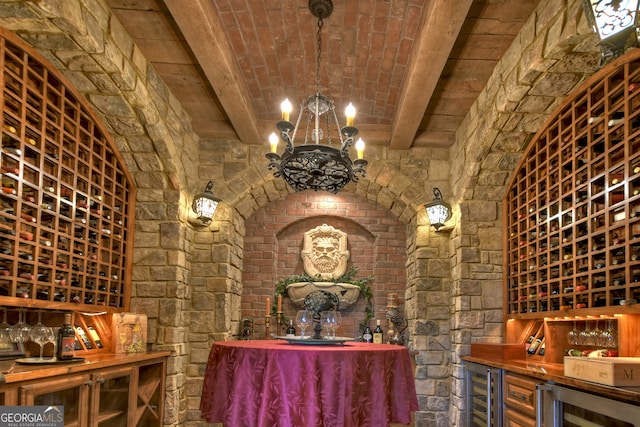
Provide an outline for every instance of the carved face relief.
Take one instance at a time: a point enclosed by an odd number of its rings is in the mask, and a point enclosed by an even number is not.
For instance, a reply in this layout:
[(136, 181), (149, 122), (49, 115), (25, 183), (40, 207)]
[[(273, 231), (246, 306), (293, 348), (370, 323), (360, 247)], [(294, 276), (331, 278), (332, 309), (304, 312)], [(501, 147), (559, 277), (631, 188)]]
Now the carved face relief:
[(305, 233), (304, 240), (303, 250), (301, 254), (304, 264), (305, 272), (310, 276), (314, 277), (319, 276), (324, 279), (331, 279), (343, 275), (346, 271), (347, 261), (350, 255), (347, 249), (347, 235), (343, 232), (325, 224), (324, 224)]

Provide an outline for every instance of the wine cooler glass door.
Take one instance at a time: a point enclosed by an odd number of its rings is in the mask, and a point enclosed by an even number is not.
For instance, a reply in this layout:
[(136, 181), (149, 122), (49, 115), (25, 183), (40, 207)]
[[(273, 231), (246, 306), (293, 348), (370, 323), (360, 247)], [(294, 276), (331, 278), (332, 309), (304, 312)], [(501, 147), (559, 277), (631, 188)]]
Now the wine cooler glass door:
[(501, 370), (474, 363), (465, 362), (466, 390), (466, 400), (467, 426), (472, 427), (501, 427), (502, 423), (502, 416), (500, 408), (501, 396)]
[(640, 427), (640, 406), (622, 402), (558, 386), (547, 386), (544, 395), (544, 425), (569, 427), (588, 426), (629, 427)]

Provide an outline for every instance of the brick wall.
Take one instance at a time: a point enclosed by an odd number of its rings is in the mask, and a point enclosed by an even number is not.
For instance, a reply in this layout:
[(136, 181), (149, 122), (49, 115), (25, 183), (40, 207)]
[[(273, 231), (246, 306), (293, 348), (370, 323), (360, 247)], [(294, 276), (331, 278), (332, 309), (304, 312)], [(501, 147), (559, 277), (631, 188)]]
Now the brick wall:
[[(385, 326), (386, 300), (388, 292), (397, 292), (403, 304), (406, 285), (406, 238), (405, 227), (388, 210), (373, 202), (353, 194), (330, 195), (308, 191), (291, 195), (270, 203), (257, 210), (245, 223), (246, 229), (244, 252), (244, 265), (242, 277), (243, 289), (241, 304), (241, 317), (254, 318), (255, 332), (258, 336), (264, 335), (264, 319), (267, 295), (274, 299), (275, 283), (283, 278), (305, 273), (300, 253), (303, 245), (304, 232), (323, 224), (327, 224), (347, 233), (349, 257), (348, 268), (354, 266), (359, 269), (357, 277), (375, 274), (371, 284), (374, 297), (373, 301), (375, 317)], [(344, 336), (354, 336), (359, 330), (358, 325), (364, 318), (365, 301), (362, 295), (356, 304), (342, 311), (343, 324), (338, 332)], [(284, 317), (293, 318), (297, 309), (286, 297), (283, 303)], [(404, 309), (404, 304), (400, 305), (400, 314)]]

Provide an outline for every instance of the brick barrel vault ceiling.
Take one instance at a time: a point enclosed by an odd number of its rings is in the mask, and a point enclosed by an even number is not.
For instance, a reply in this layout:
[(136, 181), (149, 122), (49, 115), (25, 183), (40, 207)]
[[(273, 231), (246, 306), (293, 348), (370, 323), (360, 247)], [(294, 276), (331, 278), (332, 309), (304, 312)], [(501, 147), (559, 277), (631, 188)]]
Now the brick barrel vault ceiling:
[[(485, 84), (493, 69), (540, 0), (347, 0), (334, 0), (334, 13), (325, 20), (321, 77), (322, 92), (334, 99), (340, 116), (344, 106), (350, 100), (358, 109), (357, 124), (366, 142), (401, 149), (413, 147), (448, 147), (454, 142), (455, 132)], [(308, 0), (106, 0), (115, 14), (191, 116), (194, 130), (202, 138), (238, 139), (246, 144), (264, 144), (268, 134), (274, 130), (281, 100), (287, 97), (295, 104), (315, 92), (316, 22), (308, 10)]]

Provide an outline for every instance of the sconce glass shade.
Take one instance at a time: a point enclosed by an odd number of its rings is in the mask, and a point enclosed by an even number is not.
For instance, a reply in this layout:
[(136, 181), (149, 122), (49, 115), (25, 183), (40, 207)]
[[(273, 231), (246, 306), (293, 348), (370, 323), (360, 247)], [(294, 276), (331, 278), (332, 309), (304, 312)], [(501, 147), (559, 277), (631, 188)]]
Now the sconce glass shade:
[(603, 56), (603, 63), (624, 53), (630, 38), (633, 33), (633, 46), (638, 44), (637, 24), (638, 6), (638, 0), (583, 0), (583, 8), (591, 25), (598, 36), (600, 41), (600, 46)]
[(206, 224), (211, 221), (215, 213), (217, 207), (221, 199), (213, 195), (212, 190), (214, 184), (213, 181), (209, 181), (204, 191), (196, 196), (195, 197), (192, 204), (192, 209), (196, 214), (199, 220)]
[(425, 204), (425, 206), (430, 223), (437, 231), (444, 226), (446, 221), (451, 218), (452, 214), (451, 207), (446, 203), (442, 199), (442, 194), (438, 188), (434, 188), (433, 192), (434, 192), (435, 197), (432, 202)]

